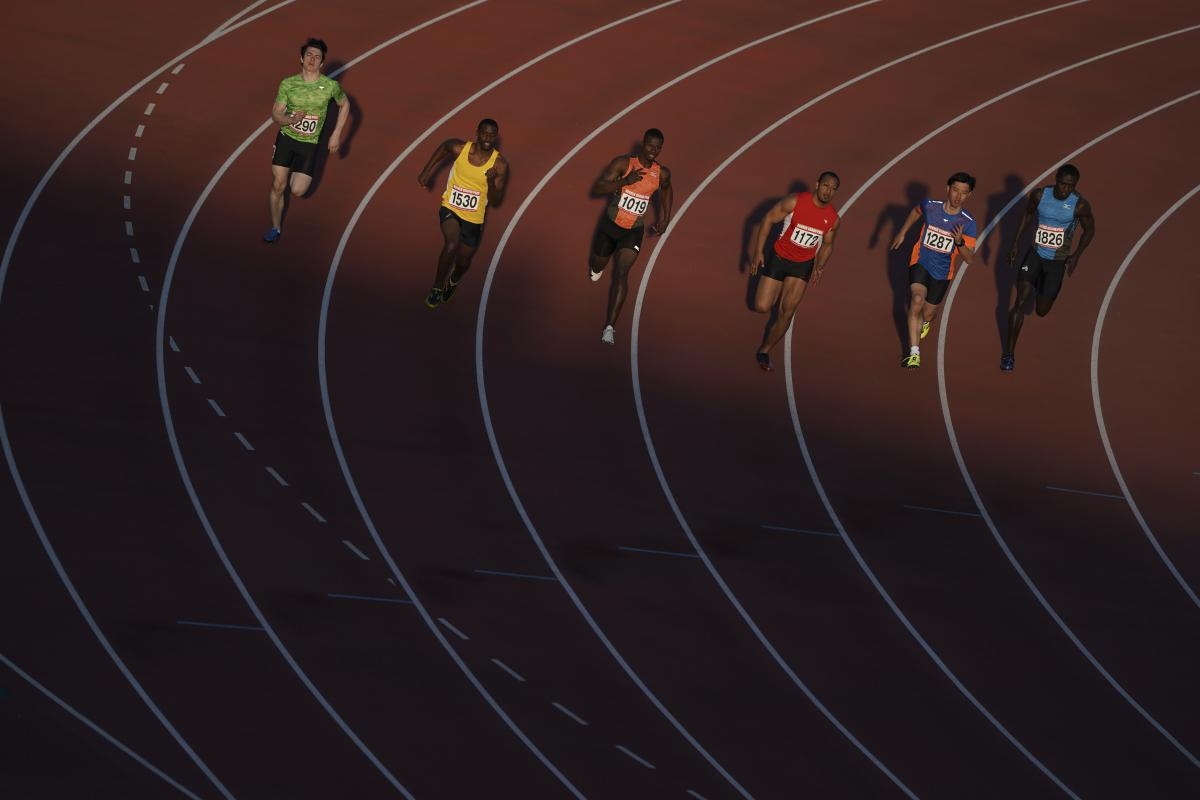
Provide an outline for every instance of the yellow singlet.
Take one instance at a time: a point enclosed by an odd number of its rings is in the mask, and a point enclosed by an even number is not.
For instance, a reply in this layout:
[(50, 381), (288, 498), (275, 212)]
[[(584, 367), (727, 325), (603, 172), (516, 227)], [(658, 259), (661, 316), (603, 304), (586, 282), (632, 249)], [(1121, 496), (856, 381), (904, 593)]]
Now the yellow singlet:
[(445, 191), (442, 196), (442, 205), (452, 211), (464, 221), (480, 224), (484, 222), (488, 188), (485, 173), (495, 164), (500, 152), (494, 148), (489, 160), (482, 166), (471, 165), (468, 156), (475, 142), (466, 142), (454, 162), (449, 174)]

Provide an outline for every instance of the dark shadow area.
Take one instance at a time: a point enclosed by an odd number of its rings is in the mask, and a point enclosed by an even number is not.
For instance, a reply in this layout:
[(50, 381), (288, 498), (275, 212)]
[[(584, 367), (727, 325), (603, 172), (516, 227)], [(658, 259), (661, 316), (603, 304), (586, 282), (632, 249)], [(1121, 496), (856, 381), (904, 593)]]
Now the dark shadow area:
[[(811, 187), (803, 180), (795, 178), (789, 186), (786, 195), (764, 199), (748, 214), (744, 221), (740, 245), (735, 261), (738, 265), (739, 272), (748, 273), (749, 265), (747, 254), (759, 225), (762, 220), (779, 201), (788, 196), (811, 191)], [(745, 304), (748, 309), (754, 310), (754, 301), (761, 272), (748, 276)], [(782, 223), (773, 226), (768, 234), (764, 247), (770, 247), (782, 232)], [(767, 330), (774, 321), (776, 315), (773, 310), (767, 323)], [(764, 249), (764, 254), (768, 251)]]
[[(339, 120), (340, 110), (335, 102), (331, 100), (327, 108), (327, 117), (318, 138), (318, 147), (311, 184), (304, 196), (306, 198), (315, 196), (321, 185), (326, 165), (332, 156), (328, 150), (329, 139)], [(344, 129), (339, 149), (332, 157), (342, 161), (349, 156), (351, 143), (363, 117), (363, 111), (354, 97), (346, 92), (350, 105), (350, 116)], [(343, 62), (333, 61), (326, 64), (325, 74), (341, 82), (345, 75), (337, 72), (343, 68)]]
[[(1008, 328), (1008, 313), (1014, 298), (1015, 277), (1019, 262), (1009, 265), (1008, 256), (1011, 247), (1016, 246), (1016, 258), (1020, 260), (1026, 246), (1014, 241), (1017, 229), (1027, 204), (1025, 198), (1021, 196), (997, 226), (998, 237), (990, 237), (983, 245), (979, 254), (985, 263), (991, 262), (996, 289), (995, 322), (1001, 352), (1005, 351)], [(1005, 185), (1003, 191), (987, 196), (986, 221), (997, 219), (1006, 204), (1023, 192), (1025, 180), (1017, 174), (1009, 174), (1005, 179)], [(1031, 313), (1033, 305), (1032, 296), (1027, 309), (1022, 310), (1023, 314)], [(1024, 239), (1029, 239), (1032, 234), (1028, 230)], [(994, 240), (996, 244), (994, 249), (990, 243)]]
[(910, 181), (905, 188), (905, 201), (886, 205), (880, 212), (868, 241), (868, 249), (874, 249), (882, 242), (885, 258), (885, 271), (893, 292), (892, 311), (899, 349), (899, 357), (906, 355), (908, 343), (907, 312), (909, 293), (908, 268), (914, 241), (907, 241), (896, 251), (889, 250), (892, 241), (903, 225), (909, 213), (923, 200), (929, 197), (930, 188), (925, 184), (917, 181)]

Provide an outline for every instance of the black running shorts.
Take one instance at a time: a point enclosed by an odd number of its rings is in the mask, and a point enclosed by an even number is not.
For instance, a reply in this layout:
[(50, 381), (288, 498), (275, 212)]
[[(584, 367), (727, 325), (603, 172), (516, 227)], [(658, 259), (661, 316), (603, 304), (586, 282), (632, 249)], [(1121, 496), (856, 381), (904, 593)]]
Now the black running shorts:
[(621, 227), (607, 217), (603, 217), (597, 225), (593, 238), (591, 250), (593, 257), (608, 259), (616, 250), (629, 249), (640, 252), (640, 246), (643, 240), (644, 226), (640, 225), (627, 229)]
[(938, 280), (932, 276), (922, 264), (918, 263), (910, 266), (910, 284), (920, 284), (927, 288), (926, 301), (932, 305), (940, 304), (950, 284), (950, 279)]
[(464, 220), (447, 207), (439, 206), (439, 221), (443, 223), (452, 218), (459, 222), (459, 240), (462, 244), (472, 247), (477, 247), (481, 240), (483, 225)]
[(764, 276), (781, 282), (787, 277), (796, 277), (808, 283), (814, 268), (815, 258), (802, 262), (796, 262), (785, 258), (772, 249), (768, 254), (763, 271)]
[(1018, 273), (1018, 283), (1029, 283), (1034, 286), (1039, 297), (1047, 297), (1054, 300), (1061, 289), (1065, 271), (1065, 260), (1048, 260), (1043, 258), (1037, 253), (1036, 248), (1031, 247), (1026, 253)]
[(293, 172), (297, 172), (311, 177), (314, 173), (318, 143), (312, 143), (300, 142), (285, 134), (281, 130), (278, 134), (274, 146), (272, 165), (286, 167)]

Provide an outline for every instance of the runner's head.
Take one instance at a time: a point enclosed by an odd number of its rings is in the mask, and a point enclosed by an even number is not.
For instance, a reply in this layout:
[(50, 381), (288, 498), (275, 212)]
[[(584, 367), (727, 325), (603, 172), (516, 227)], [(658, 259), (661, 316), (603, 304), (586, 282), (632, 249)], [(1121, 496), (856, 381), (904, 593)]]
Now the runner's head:
[(956, 172), (947, 179), (947, 209), (959, 209), (970, 196), (976, 185), (976, 178), (965, 172)]
[(1080, 176), (1079, 171), (1073, 164), (1067, 163), (1058, 169), (1055, 180), (1054, 191), (1054, 196), (1060, 200), (1066, 200), (1075, 189)]
[(663, 146), (664, 138), (662, 131), (656, 128), (650, 128), (644, 133), (642, 143), (640, 157), (643, 163), (650, 164), (657, 160)]
[(476, 134), (476, 142), (481, 150), (487, 152), (493, 149), (498, 138), (498, 123), (494, 120), (490, 118), (484, 118), (478, 123)]
[(322, 40), (317, 38), (309, 38), (300, 48), (301, 61), (304, 66), (316, 69), (323, 65), (327, 51), (326, 43)]
[(817, 186), (813, 193), (820, 206), (828, 205), (832, 200), (837, 191), (840, 187), (840, 178), (835, 172), (829, 171), (825, 171), (820, 174), (817, 182)]

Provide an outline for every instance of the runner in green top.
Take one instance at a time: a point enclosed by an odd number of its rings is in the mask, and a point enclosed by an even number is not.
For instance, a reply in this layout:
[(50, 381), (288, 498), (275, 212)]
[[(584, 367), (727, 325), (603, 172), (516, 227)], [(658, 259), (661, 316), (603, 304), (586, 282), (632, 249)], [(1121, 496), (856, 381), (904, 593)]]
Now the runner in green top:
[(286, 191), (290, 187), (291, 194), (297, 197), (303, 196), (310, 186), (315, 164), (318, 140), (326, 119), (329, 101), (335, 101), (338, 107), (337, 121), (328, 141), (329, 152), (337, 152), (340, 146), (342, 132), (349, 117), (349, 100), (338, 82), (321, 73), (327, 48), (323, 40), (311, 38), (300, 48), (302, 70), (300, 74), (286, 77), (281, 81), (272, 112), (272, 119), (281, 126), (276, 138), (272, 163), (272, 186), (269, 198), (269, 208), (272, 226), (263, 239), (271, 244), (280, 238)]

